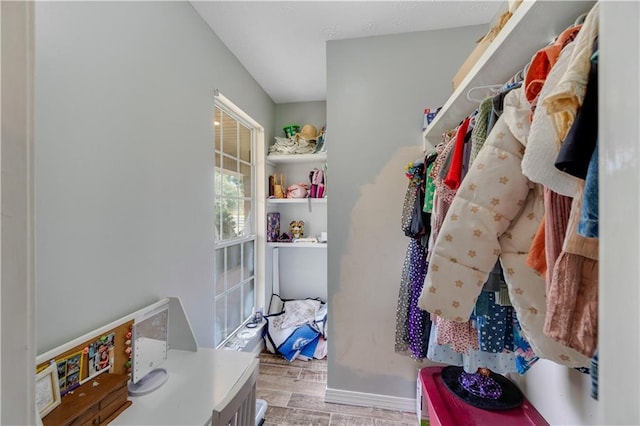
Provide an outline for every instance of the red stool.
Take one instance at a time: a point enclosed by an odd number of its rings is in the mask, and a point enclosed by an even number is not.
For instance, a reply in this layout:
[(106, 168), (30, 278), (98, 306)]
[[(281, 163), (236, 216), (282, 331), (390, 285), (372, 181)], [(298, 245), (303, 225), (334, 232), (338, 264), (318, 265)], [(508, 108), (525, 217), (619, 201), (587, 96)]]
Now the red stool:
[(419, 376), (422, 387), (422, 399), (428, 404), (429, 422), (430, 426), (508, 426), (549, 425), (536, 409), (525, 399), (520, 407), (508, 410), (490, 411), (477, 408), (467, 404), (447, 389), (440, 377), (441, 367), (428, 367), (420, 370)]

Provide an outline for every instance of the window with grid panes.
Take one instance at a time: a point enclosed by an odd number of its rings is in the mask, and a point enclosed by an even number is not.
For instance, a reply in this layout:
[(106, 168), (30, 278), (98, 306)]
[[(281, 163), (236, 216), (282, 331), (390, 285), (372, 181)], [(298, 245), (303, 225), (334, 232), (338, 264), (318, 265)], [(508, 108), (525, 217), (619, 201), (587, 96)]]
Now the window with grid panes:
[(214, 179), (215, 199), (215, 253), (214, 257), (215, 315), (214, 340), (216, 347), (220, 345), (250, 318), (256, 299), (255, 282), (255, 255), (256, 245), (255, 216), (255, 166), (254, 161), (255, 131), (216, 100), (214, 123), (215, 145), (215, 175)]

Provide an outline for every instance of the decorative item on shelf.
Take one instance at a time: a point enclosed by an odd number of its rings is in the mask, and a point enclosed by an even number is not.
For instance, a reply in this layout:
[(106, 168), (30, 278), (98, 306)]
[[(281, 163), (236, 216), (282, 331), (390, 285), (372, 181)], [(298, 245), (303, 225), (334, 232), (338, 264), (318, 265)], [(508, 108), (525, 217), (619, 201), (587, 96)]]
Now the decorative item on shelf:
[(327, 241), (327, 233), (328, 232), (324, 231), (323, 232), (322, 231), (318, 237), (318, 242), (322, 243), (326, 243)]
[(292, 242), (292, 236), (286, 233), (282, 233), (277, 239), (277, 242)]
[(316, 147), (314, 153), (326, 153), (326, 143), (325, 145), (326, 137), (326, 126), (323, 126), (317, 138), (316, 143)]
[(268, 197), (270, 198), (275, 196), (274, 191), (275, 180), (275, 176), (271, 175), (269, 176), (268, 191)]
[(300, 133), (300, 126), (297, 124), (289, 124), (284, 127), (283, 130), (284, 133), (287, 138), (293, 138), (299, 131)]
[(314, 125), (310, 124), (305, 124), (302, 129), (302, 130), (295, 134), (297, 140), (303, 139), (307, 141), (316, 141), (321, 134)]
[(422, 130), (424, 131), (434, 119), (437, 113), (437, 110), (433, 111), (429, 108), (425, 108), (424, 112), (423, 121), (423, 125)]
[(286, 198), (306, 198), (308, 193), (308, 185), (305, 183), (297, 183), (299, 184), (295, 184), (288, 187), (287, 190)]
[(295, 220), (290, 222), (290, 229), (291, 237), (293, 240), (304, 237), (304, 221), (300, 220)]
[(280, 199), (285, 198), (285, 194), (283, 189), (284, 187), (284, 178), (283, 174), (280, 174), (280, 183), (278, 183), (277, 175), (274, 175), (274, 197)]
[(309, 198), (323, 198), (324, 194), (325, 187), (324, 182), (325, 182), (324, 175), (324, 171), (315, 167), (310, 173), (310, 177), (311, 185), (309, 193)]
[(263, 308), (261, 307), (257, 307), (259, 308), (255, 309), (255, 312), (253, 316), (253, 322), (256, 324), (260, 324), (263, 320)]
[(267, 242), (277, 242), (280, 234), (280, 212), (268, 212), (267, 215)]
[(440, 111), (441, 107), (439, 107), (439, 108), (434, 111), (433, 111), (429, 108), (425, 108), (424, 113), (422, 130), (424, 131), (430, 124), (436, 116), (439, 111)]
[[(259, 326), (262, 321), (263, 317), (263, 307), (258, 308), (254, 307), (252, 309), (252, 314), (249, 321), (246, 325), (247, 328), (255, 328)], [(248, 339), (253, 337), (257, 333), (253, 332), (245, 333), (244, 336), (239, 335), (240, 338)]]

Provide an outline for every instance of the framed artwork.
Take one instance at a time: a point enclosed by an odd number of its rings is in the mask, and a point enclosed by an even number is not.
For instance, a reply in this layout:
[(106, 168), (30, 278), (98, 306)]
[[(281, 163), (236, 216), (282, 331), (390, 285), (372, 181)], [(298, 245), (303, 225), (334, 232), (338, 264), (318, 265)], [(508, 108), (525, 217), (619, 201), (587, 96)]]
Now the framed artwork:
[(81, 350), (62, 359), (56, 361), (56, 367), (59, 389), (62, 396), (80, 385), (81, 376), (83, 361), (83, 353)]
[(61, 403), (61, 396), (58, 381), (58, 374), (56, 364), (53, 363), (48, 366), (36, 374), (36, 396), (36, 405), (39, 416), (42, 418)]

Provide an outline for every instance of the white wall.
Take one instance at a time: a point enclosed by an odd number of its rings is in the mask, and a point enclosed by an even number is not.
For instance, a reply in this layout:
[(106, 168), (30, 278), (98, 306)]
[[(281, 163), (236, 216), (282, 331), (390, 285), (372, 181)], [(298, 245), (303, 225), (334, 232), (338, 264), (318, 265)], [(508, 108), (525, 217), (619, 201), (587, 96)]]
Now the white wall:
[(1, 2), (0, 6), (1, 72), (1, 97), (0, 194), (1, 215), (0, 240), (0, 299), (1, 349), (0, 424), (12, 425), (35, 424), (35, 401), (35, 325), (33, 271), (33, 153), (33, 35), (34, 21), (33, 4), (29, 2)]
[(180, 296), (200, 345), (213, 346), (213, 125), (214, 88), (223, 94), (265, 127), (266, 140), (272, 139), (275, 105), (187, 2), (41, 2), (36, 4), (35, 140), (37, 338), (39, 353), (166, 296)]
[(523, 376), (515, 374), (509, 376), (523, 392), (531, 403), (551, 425), (601, 425), (598, 415), (599, 403), (591, 397), (591, 376), (546, 360), (540, 360)]
[[(302, 127), (306, 124), (313, 124), (319, 131), (326, 123), (326, 101), (315, 101), (311, 102), (298, 102), (277, 104), (275, 112), (275, 136), (284, 137), (283, 127), (286, 125), (296, 123)], [(269, 141), (270, 146), (274, 141)]]
[(330, 244), (329, 257), (329, 322), (331, 339), (328, 360), (328, 395), (334, 390), (374, 394), (405, 398), (409, 410), (414, 404), (417, 370), (426, 365), (394, 352), (395, 315), (403, 261), (408, 242), (400, 227), (402, 204), (407, 186), (404, 170), (406, 164), (421, 157), (422, 113), (425, 107), (435, 108), (443, 104), (452, 92), (451, 78), (473, 48), (476, 40), (487, 31), (486, 25), (453, 29), (327, 42), (327, 122), (329, 147), (330, 182), (339, 182), (332, 186), (328, 209)]
[(640, 20), (640, 4), (636, 2), (604, 2), (600, 4), (601, 18), (599, 71), (600, 193), (600, 293), (599, 306), (600, 322), (599, 335), (600, 339), (599, 368), (600, 421), (604, 424), (640, 424), (640, 309), (640, 207), (640, 193), (638, 183), (640, 179), (640, 125), (638, 119), (640, 115), (640, 30), (637, 24)]

